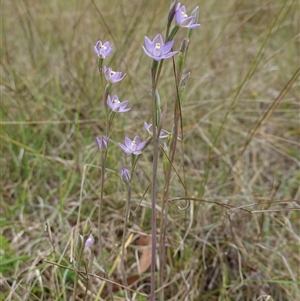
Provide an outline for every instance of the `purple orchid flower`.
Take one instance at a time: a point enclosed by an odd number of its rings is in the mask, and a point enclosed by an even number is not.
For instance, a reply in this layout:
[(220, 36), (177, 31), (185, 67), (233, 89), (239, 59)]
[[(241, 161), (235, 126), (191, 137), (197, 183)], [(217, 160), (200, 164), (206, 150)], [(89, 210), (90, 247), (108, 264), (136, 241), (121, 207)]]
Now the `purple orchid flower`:
[(139, 136), (135, 136), (133, 140), (132, 141), (127, 137), (125, 137), (125, 145), (118, 143), (120, 147), (124, 150), (125, 153), (130, 154), (138, 155), (142, 153), (142, 151), (146, 144), (146, 140), (145, 142), (141, 142)]
[(173, 51), (172, 53), (171, 48), (173, 47), (174, 41), (169, 41), (165, 43), (160, 33), (152, 41), (147, 37), (145, 36), (144, 40), (145, 42), (145, 46), (146, 47), (142, 46), (145, 53), (156, 61), (159, 61), (173, 56), (179, 52), (177, 51)]
[(96, 137), (96, 141), (100, 150), (100, 151), (104, 151), (107, 150), (108, 143), (109, 139), (109, 137), (102, 137), (100, 138)]
[(107, 81), (109, 81), (111, 83), (115, 83), (120, 81), (124, 78), (126, 74), (125, 73), (122, 77), (122, 72), (119, 72), (113, 71), (111, 67), (108, 67), (108, 69), (105, 65), (103, 68), (103, 72)]
[(180, 6), (180, 3), (178, 3), (178, 7), (180, 7), (176, 10), (175, 17), (175, 24), (180, 27), (183, 27), (191, 29), (195, 28), (200, 26), (200, 24), (195, 24), (196, 19), (198, 14), (199, 9), (198, 5), (192, 12), (190, 17), (186, 14), (186, 10), (185, 6)]
[(125, 168), (122, 168), (121, 171), (120, 176), (121, 174), (121, 180), (122, 178), (123, 182), (128, 183), (130, 182), (130, 178), (131, 178), (129, 170)]
[(101, 44), (103, 43), (99, 40), (94, 47), (94, 50), (98, 57), (104, 59), (109, 56), (112, 51), (112, 46), (108, 41), (103, 44)]
[(94, 244), (94, 238), (92, 234), (90, 234), (85, 243), (85, 247), (89, 248), (90, 247)]
[(121, 113), (129, 111), (132, 108), (126, 108), (128, 101), (120, 102), (118, 97), (119, 96), (115, 95), (111, 98), (108, 94), (107, 100), (107, 104), (112, 110), (112, 111)]
[[(144, 122), (144, 126), (147, 131), (150, 135), (151, 136), (153, 135), (152, 124), (148, 124), (147, 122)], [(159, 138), (165, 138), (169, 137), (169, 134), (166, 132), (162, 130), (160, 132)]]

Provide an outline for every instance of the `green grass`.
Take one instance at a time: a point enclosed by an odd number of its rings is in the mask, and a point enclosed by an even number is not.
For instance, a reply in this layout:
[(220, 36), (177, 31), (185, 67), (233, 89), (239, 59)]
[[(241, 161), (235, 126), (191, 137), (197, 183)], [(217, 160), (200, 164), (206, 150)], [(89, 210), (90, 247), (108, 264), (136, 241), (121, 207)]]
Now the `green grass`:
[[(185, 173), (186, 189), (193, 201), (175, 200), (170, 203), (164, 290), (164, 300), (295, 300), (300, 293), (299, 261), (300, 137), (299, 109), (299, 4), (296, 0), (252, 1), (235, 0), (225, 1), (190, 1), (185, 2), (188, 12), (199, 4), (201, 26), (193, 34), (185, 68), (191, 72), (182, 106), (184, 150), (179, 145), (174, 165), (182, 178)], [(43, 261), (49, 261), (70, 268), (71, 237), (77, 223), (78, 207), (82, 202), (81, 223), (89, 217), (97, 241), (97, 210), (100, 188), (100, 159), (94, 137), (104, 135), (105, 115), (102, 103), (97, 60), (92, 48), (98, 39), (111, 41), (115, 49), (107, 64), (128, 74), (114, 89), (120, 98), (129, 100), (131, 111), (118, 117), (113, 127), (112, 141), (108, 157), (102, 222), (105, 260), (107, 267), (112, 267), (121, 247), (126, 191), (119, 177), (120, 168), (129, 164), (129, 159), (117, 145), (126, 135), (132, 138), (137, 134), (147, 138), (142, 122), (151, 120), (151, 98), (150, 59), (141, 51), (145, 34), (152, 38), (158, 33), (164, 33), (170, 1), (69, 1), (41, 1), (11, 0), (2, 4), (1, 79), (1, 139), (0, 300), (70, 300), (74, 283), (75, 272)], [(147, 234), (151, 231), (151, 201), (149, 187), (151, 176), (151, 151), (147, 149), (141, 158), (133, 186), (130, 231)], [(173, 101), (175, 96), (171, 62), (165, 62), (160, 85), (161, 101), (169, 107), (163, 129), (171, 130)], [(128, 247), (126, 268), (129, 276), (137, 274), (135, 253), (138, 248), (135, 241)], [(169, 192), (172, 199), (185, 197), (185, 189), (174, 172)], [(140, 293), (149, 294), (150, 275), (147, 270), (132, 289)], [(101, 283), (100, 279), (91, 277), (87, 300), (94, 300)], [(159, 225), (164, 170), (159, 166), (158, 221)], [(178, 48), (187, 31), (183, 30), (177, 34), (174, 48)], [(85, 283), (80, 279), (77, 298), (83, 298)], [(93, 265), (92, 274), (104, 277), (98, 267)], [(124, 300), (124, 292), (116, 292), (115, 300)], [(50, 225), (52, 239), (44, 230), (46, 222)], [(121, 279), (118, 268), (111, 279)], [(141, 295), (136, 295), (135, 300), (147, 300)], [(95, 246), (93, 251), (96, 256), (100, 253)]]

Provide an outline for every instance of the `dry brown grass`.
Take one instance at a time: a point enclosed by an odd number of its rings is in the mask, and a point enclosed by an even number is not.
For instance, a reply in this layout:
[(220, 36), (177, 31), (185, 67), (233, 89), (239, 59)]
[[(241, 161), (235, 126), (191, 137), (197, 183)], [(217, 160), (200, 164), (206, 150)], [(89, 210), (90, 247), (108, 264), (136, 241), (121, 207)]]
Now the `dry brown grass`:
[[(179, 147), (176, 163), (180, 176), (184, 166), (189, 201), (184, 199), (184, 189), (175, 174), (171, 186), (172, 200), (168, 218), (164, 294), (166, 300), (295, 300), (299, 293), (299, 243), (300, 173), (299, 80), (299, 3), (295, 1), (203, 1), (199, 3), (192, 0), (185, 3), (189, 11), (199, 4), (201, 26), (193, 35), (186, 68), (191, 74), (182, 111), (183, 119), (184, 157)], [(118, 95), (130, 101), (132, 111), (120, 117), (114, 126), (113, 141), (109, 155), (103, 219), (103, 234), (105, 262), (108, 268), (112, 267), (120, 251), (125, 203), (125, 190), (119, 179), (119, 169), (128, 161), (115, 144), (126, 135), (133, 137), (144, 121), (151, 120), (149, 61), (141, 50), (144, 34), (153, 37), (159, 32), (163, 33), (170, 1), (38, 1), (12, 0), (2, 4), (1, 85), (1, 167), (0, 300), (70, 300), (75, 272), (55, 265), (73, 267), (69, 262), (79, 203), (83, 204), (80, 220), (91, 219), (93, 234), (97, 235), (97, 201), (99, 197), (99, 169), (85, 164), (99, 165), (100, 157), (94, 142), (96, 136), (102, 134), (104, 113), (99, 98), (100, 92), (96, 61), (92, 48), (98, 39), (112, 41), (115, 47), (110, 64), (127, 73), (127, 77), (118, 87)], [(128, 235), (134, 233), (134, 239), (127, 249), (127, 272), (129, 276), (137, 275), (138, 236), (150, 234), (150, 198), (147, 189), (151, 176), (151, 152), (147, 151), (142, 157), (134, 184), (131, 210), (132, 214)], [(172, 107), (174, 88), (171, 64), (166, 64), (160, 90), (162, 101)], [(95, 261), (90, 278), (87, 300), (94, 300), (102, 281), (103, 274)], [(144, 271), (132, 286), (134, 291), (148, 295), (149, 291), (149, 271)], [(80, 278), (77, 300), (83, 300), (86, 283)], [(172, 123), (170, 108), (164, 127), (170, 131)], [(118, 266), (112, 276), (114, 281), (121, 277)], [(174, 47), (179, 47), (183, 32), (179, 33)], [(115, 300), (124, 300), (123, 294), (115, 293)], [(133, 300), (146, 300), (144, 296), (136, 294)], [(159, 183), (163, 182), (163, 172), (160, 168)], [(49, 232), (45, 232), (45, 223), (51, 226)], [(100, 252), (94, 247), (96, 257)]]

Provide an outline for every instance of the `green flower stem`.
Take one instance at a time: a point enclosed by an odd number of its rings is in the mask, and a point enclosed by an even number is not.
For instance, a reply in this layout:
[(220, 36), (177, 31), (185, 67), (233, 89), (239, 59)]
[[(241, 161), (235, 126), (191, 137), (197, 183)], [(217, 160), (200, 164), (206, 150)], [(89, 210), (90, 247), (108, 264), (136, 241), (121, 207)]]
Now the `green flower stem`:
[(110, 129), (112, 125), (112, 123), (116, 113), (113, 111), (112, 110), (109, 114), (108, 120), (107, 131), (110, 132)]
[(98, 69), (100, 74), (102, 74), (103, 59), (104, 58), (99, 58), (98, 61)]
[(158, 92), (156, 88), (155, 95), (155, 105), (156, 109), (155, 114), (156, 123), (154, 124), (158, 127), (157, 128), (159, 127), (161, 112), (161, 108), (160, 97)]
[(167, 41), (169, 41), (173, 40), (174, 37), (178, 31), (180, 27), (176, 25), (172, 28), (171, 32), (167, 37)]
[(155, 84), (154, 82), (155, 89), (155, 91), (158, 84), (158, 81), (160, 77), (161, 72), (164, 60), (161, 60), (159, 64), (157, 73), (155, 77)]

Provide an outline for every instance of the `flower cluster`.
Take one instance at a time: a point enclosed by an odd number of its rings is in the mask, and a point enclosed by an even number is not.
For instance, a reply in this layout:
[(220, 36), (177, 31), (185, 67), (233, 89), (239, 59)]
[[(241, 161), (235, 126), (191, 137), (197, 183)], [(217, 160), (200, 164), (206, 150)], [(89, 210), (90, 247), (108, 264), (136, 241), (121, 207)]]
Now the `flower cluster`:
[[(171, 57), (178, 53), (178, 51), (171, 51), (174, 43), (172, 40), (165, 43), (161, 34), (157, 34), (152, 41), (146, 36), (144, 38), (144, 42), (145, 46), (142, 47), (145, 53), (150, 57), (156, 61), (160, 61)], [(169, 18), (170, 20), (174, 17), (177, 28), (176, 31), (180, 27), (191, 29), (199, 27), (201, 25), (195, 23), (197, 19), (199, 8), (197, 7), (192, 11), (191, 16), (187, 15), (185, 6), (181, 6), (178, 2), (177, 5), (172, 7)]]
[[(168, 29), (165, 41), (161, 34), (157, 34), (152, 40), (145, 36), (143, 49), (147, 56), (148, 56), (154, 60), (153, 66), (157, 66), (159, 61), (170, 58), (183, 50), (177, 51), (173, 51), (174, 42), (173, 38), (179, 29), (180, 28), (194, 29), (201, 25), (196, 23), (198, 18), (199, 8), (197, 7), (192, 11), (190, 16), (187, 14), (185, 6), (175, 1), (174, 1), (170, 9), (168, 17)], [(128, 101), (120, 101), (117, 95), (111, 96), (109, 95), (112, 83), (120, 82), (126, 75), (119, 71), (115, 71), (110, 67), (102, 66), (103, 59), (107, 58), (112, 53), (112, 46), (108, 41), (104, 43), (98, 41), (94, 46), (94, 50), (99, 59), (99, 69), (103, 74), (107, 82), (106, 99), (106, 103), (112, 111), (109, 116), (109, 121), (111, 122), (115, 115), (115, 113), (123, 113), (127, 112), (132, 108), (127, 108)], [(143, 124), (150, 136), (147, 141), (142, 142), (138, 135), (132, 140), (125, 136), (124, 144), (118, 143), (119, 145), (126, 154), (140, 155), (145, 147), (147, 146), (153, 135), (153, 125), (146, 122)], [(107, 137), (96, 138), (98, 146), (101, 151), (106, 151), (108, 146), (109, 138)], [(131, 174), (127, 169), (122, 168), (121, 173), (121, 177), (124, 182), (129, 183)], [(161, 130), (159, 134), (159, 138), (166, 138), (170, 135), (165, 131)], [(174, 18), (175, 25), (169, 35), (169, 28)], [(89, 244), (88, 240), (85, 244)]]
[[(148, 134), (148, 138), (144, 142), (137, 134), (132, 140), (125, 135), (124, 143), (117, 143), (121, 150), (130, 155), (131, 163), (131, 169), (122, 168), (119, 176), (128, 190), (123, 232), (122, 254), (121, 261), (124, 268), (124, 249), (126, 238), (126, 234), (130, 212), (133, 178), (140, 156), (147, 146), (153, 141), (153, 153), (151, 189), (152, 229), (152, 254), (156, 252), (156, 238), (157, 234), (156, 225), (156, 202), (158, 180), (157, 180), (159, 157), (159, 144), (162, 138), (168, 138), (167, 142), (163, 143), (163, 169), (165, 180), (165, 188), (170, 186), (174, 159), (177, 147), (176, 143), (178, 139), (179, 127), (181, 123), (180, 107), (184, 96), (184, 91), (189, 74), (184, 74), (185, 61), (190, 39), (194, 29), (200, 26), (197, 22), (199, 11), (198, 6), (188, 16), (185, 6), (174, 0), (171, 5), (167, 20), (166, 33), (164, 37), (159, 33), (151, 39), (145, 35), (142, 48), (146, 55), (152, 59), (151, 72), (151, 103), (144, 106), (152, 106), (152, 124), (144, 121), (144, 127)], [(121, 116), (116, 113), (126, 113), (132, 109), (128, 107), (128, 101), (121, 101), (118, 96), (112, 94), (113, 85), (123, 80), (126, 75), (119, 71), (115, 71), (110, 67), (104, 66), (103, 62), (112, 52), (113, 48), (109, 41), (103, 43), (99, 40), (94, 46), (94, 51), (98, 58), (98, 69), (100, 73), (100, 84), (104, 91), (103, 103), (105, 107), (106, 125), (105, 132), (107, 136), (96, 137), (96, 141), (101, 154), (101, 192), (99, 202), (98, 227), (100, 251), (100, 258), (102, 253), (101, 242), (101, 222), (103, 198), (105, 189), (106, 174), (109, 156), (107, 152), (113, 121), (116, 116)], [(171, 133), (161, 129), (167, 113), (167, 106), (162, 110), (160, 95), (158, 91), (162, 74), (163, 60), (173, 57), (173, 65), (176, 89), (175, 98), (173, 129)], [(92, 263), (92, 253), (94, 238), (90, 231), (89, 220), (84, 228), (84, 235), (80, 241), (86, 258)], [(151, 260), (151, 285), (150, 300), (155, 300), (155, 268), (156, 258), (154, 255)], [(180, 48), (174, 50), (174, 37), (181, 28), (188, 29), (186, 38), (182, 42)], [(163, 219), (162, 229), (166, 229), (168, 219)], [(169, 197), (167, 192), (164, 197), (163, 202), (167, 201)], [(161, 246), (165, 246), (165, 238), (162, 237)], [(104, 77), (107, 82), (104, 88)], [(178, 53), (176, 63), (174, 57)], [(164, 299), (163, 293), (159, 299)]]

